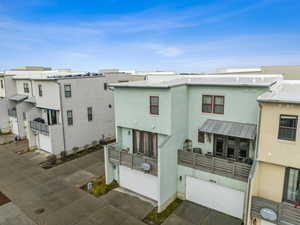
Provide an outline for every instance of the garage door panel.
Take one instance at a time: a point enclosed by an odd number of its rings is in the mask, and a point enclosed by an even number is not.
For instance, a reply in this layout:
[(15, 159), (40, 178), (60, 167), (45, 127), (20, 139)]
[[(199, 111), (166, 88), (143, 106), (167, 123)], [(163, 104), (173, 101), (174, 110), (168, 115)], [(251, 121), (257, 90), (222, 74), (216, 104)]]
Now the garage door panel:
[(39, 142), (39, 146), (40, 144), (39, 148), (42, 150), (46, 151), (50, 153), (52, 153), (51, 142), (51, 140), (49, 136), (41, 134), (38, 134)]
[(232, 189), (210, 182), (198, 179), (191, 177), (186, 177), (186, 199), (207, 207), (211, 208), (229, 215), (242, 219), (243, 215), (244, 199), (245, 193), (243, 192)]
[(147, 174), (144, 173), (124, 166), (120, 166), (119, 168), (120, 186), (137, 193), (149, 198), (157, 201), (158, 199), (158, 177)]

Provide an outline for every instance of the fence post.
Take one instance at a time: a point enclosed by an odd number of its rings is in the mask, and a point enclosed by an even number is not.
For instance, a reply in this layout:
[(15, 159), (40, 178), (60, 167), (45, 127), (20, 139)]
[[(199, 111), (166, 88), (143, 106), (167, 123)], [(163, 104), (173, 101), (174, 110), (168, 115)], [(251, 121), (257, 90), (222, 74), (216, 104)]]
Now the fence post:
[(193, 168), (196, 168), (196, 154), (195, 153), (191, 153), (194, 154), (191, 156), (193, 156), (192, 160), (193, 158)]
[(131, 169), (133, 169), (133, 164), (134, 156), (135, 155), (131, 154)]
[(212, 157), (211, 160), (211, 171), (214, 172), (215, 170), (215, 157)]
[(233, 161), (233, 167), (232, 174), (234, 178), (236, 174), (236, 165)]
[(122, 165), (121, 160), (121, 153), (123, 152), (119, 151), (119, 164)]

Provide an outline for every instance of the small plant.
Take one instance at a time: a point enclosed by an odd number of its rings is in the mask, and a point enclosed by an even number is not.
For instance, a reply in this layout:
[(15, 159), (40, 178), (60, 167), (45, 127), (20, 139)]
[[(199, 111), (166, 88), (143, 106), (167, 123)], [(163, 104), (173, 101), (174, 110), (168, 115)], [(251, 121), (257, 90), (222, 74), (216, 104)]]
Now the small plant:
[(179, 199), (175, 199), (165, 210), (158, 214), (157, 207), (152, 210), (144, 219), (143, 221), (148, 224), (155, 224), (159, 225), (163, 223), (176, 209), (182, 202), (183, 201)]
[(53, 154), (47, 157), (47, 161), (52, 165), (55, 165), (57, 161), (57, 159), (56, 155)]
[[(93, 195), (97, 197), (99, 197), (118, 187), (119, 187), (118, 183), (114, 180), (109, 184), (107, 185), (105, 182), (105, 177), (102, 177), (98, 179), (97, 180), (92, 182), (92, 186), (91, 190), (88, 191)], [(85, 189), (86, 189), (86, 187), (82, 188)]]

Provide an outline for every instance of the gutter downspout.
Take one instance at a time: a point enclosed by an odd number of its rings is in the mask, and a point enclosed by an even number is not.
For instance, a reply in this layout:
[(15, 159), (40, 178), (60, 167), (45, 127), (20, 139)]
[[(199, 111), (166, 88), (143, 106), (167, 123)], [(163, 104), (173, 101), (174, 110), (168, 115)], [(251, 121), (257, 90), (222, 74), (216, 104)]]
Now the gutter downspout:
[(59, 89), (60, 105), (61, 111), (60, 109), (61, 113), (61, 120), (62, 124), (63, 138), (64, 151), (66, 151), (66, 138), (65, 133), (64, 118), (64, 113), (62, 101), (62, 89), (61, 82), (60, 84), (57, 80), (57, 82)]
[(260, 134), (261, 118), (262, 106), (259, 102), (259, 116), (257, 130), (257, 140), (255, 146), (254, 158), (253, 167), (251, 168), (248, 180), (247, 195), (246, 200), (245, 213), (244, 224), (247, 225), (251, 225), (247, 223), (250, 216), (249, 213), (249, 206), (251, 201), (250, 197), (251, 187), (251, 182), (254, 177), (254, 176), (258, 163), (257, 159), (258, 155), (258, 151), (260, 139)]

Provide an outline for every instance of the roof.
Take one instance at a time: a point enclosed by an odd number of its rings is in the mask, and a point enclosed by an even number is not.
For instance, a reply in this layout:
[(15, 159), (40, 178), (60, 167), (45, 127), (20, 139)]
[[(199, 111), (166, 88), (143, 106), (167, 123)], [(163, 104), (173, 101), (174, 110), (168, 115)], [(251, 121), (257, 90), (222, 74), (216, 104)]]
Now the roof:
[(273, 87), (272, 87), (270, 91), (266, 92), (260, 96), (258, 97), (257, 101), (260, 102), (266, 102), (281, 103), (300, 104), (300, 81), (298, 80), (284, 80), (280, 82)]
[(255, 139), (256, 135), (256, 124), (239, 123), (237, 122), (225, 121), (209, 119), (205, 121), (205, 122), (199, 129), (199, 131), (209, 133), (223, 135), (242, 138), (253, 140)]
[(251, 68), (225, 68), (217, 69), (217, 73), (225, 74), (236, 73), (253, 73), (262, 72), (262, 68), (258, 67), (255, 67)]
[(237, 86), (260, 87), (269, 87), (279, 80), (283, 79), (282, 75), (278, 74), (260, 75), (262, 74), (253, 74), (249, 75), (195, 75), (195, 77), (192, 75), (187, 77), (180, 75), (174, 77), (174, 79), (158, 80), (151, 80), (122, 83), (110, 84), (111, 87), (122, 87), (143, 88), (169, 88), (184, 85), (195, 85), (218, 86)]
[(9, 100), (15, 101), (19, 101), (17, 102), (22, 101), (28, 98), (28, 96), (26, 95), (14, 95), (16, 96), (9, 97)]

